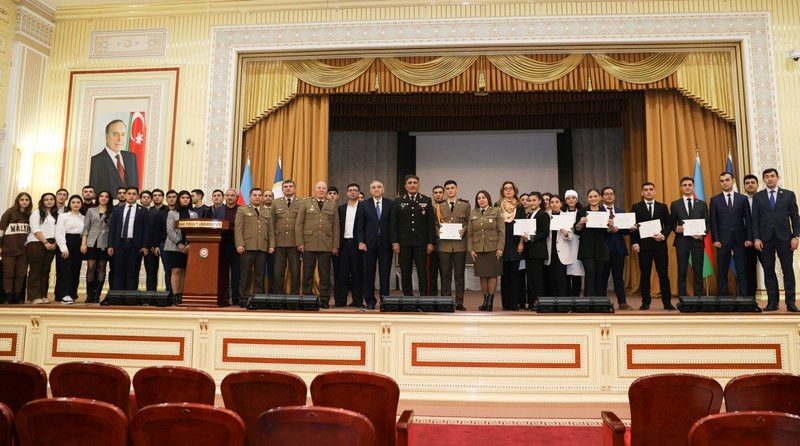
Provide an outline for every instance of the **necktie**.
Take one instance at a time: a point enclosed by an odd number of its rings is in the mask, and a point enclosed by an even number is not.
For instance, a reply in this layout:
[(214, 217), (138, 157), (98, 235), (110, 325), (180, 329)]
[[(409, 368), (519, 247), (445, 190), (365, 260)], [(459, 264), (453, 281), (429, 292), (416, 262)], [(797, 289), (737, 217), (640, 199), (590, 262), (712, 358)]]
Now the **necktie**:
[(770, 190), (770, 199), (769, 197), (771, 209), (774, 209), (775, 205), (775, 192), (774, 190)]
[(731, 195), (729, 192), (727, 195), (727, 204), (729, 209), (733, 208), (732, 207), (732, 204)]
[(323, 205), (323, 201), (322, 200), (318, 200), (318, 204), (319, 210), (321, 210)]
[(609, 212), (609, 216), (612, 220), (614, 217), (614, 211), (613, 207), (608, 207)]
[(452, 213), (454, 210), (454, 202), (450, 202), (450, 212)]
[(291, 207), (291, 203), (292, 199), (290, 198), (288, 198), (287, 201), (287, 207), (291, 208), (289, 207)]
[(117, 170), (120, 176), (123, 185), (127, 185), (125, 170), (122, 163), (121, 159), (121, 155), (118, 153), (116, 156), (117, 166)]
[(254, 208), (255, 211), (258, 217), (259, 216), (260, 218), (260, 213), (258, 208)]
[(126, 213), (124, 221), (124, 223), (122, 231), (122, 238), (128, 238), (128, 232), (130, 219), (131, 209), (132, 205), (127, 205), (126, 208)]
[(376, 204), (376, 211), (378, 219), (380, 220), (381, 216), (381, 203), (379, 200)]
[(482, 208), (481, 211), (482, 216), (485, 215), (485, 208)]
[(647, 203), (648, 207), (648, 211), (650, 215), (651, 219), (653, 216), (653, 212), (652, 203)]
[(688, 213), (690, 217), (693, 210), (692, 198), (687, 198)]

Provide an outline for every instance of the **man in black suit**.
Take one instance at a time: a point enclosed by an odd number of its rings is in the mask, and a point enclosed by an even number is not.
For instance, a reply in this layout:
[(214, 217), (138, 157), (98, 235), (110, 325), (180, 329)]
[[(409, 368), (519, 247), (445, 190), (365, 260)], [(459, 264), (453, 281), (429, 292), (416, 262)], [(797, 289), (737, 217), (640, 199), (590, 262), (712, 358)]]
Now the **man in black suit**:
[(213, 210), (203, 202), (204, 198), (204, 192), (200, 189), (195, 189), (191, 191), (191, 196), (194, 209), (198, 216), (197, 218), (213, 218)]
[[(607, 283), (609, 276), (613, 275), (613, 281), (615, 293), (618, 301), (618, 308), (621, 310), (632, 310), (633, 308), (627, 303), (623, 276), (624, 270), (625, 259), (629, 254), (625, 243), (624, 236), (630, 233), (629, 228), (620, 228), (615, 225), (613, 225), (606, 234), (606, 241), (608, 249), (610, 261), (605, 263), (604, 270), (601, 274)], [(614, 215), (625, 212), (622, 208), (615, 206), (616, 197), (614, 187), (606, 186), (602, 191), (603, 207), (609, 214), (609, 218), (613, 221)], [(607, 294), (607, 285), (601, 288), (605, 296)]]
[(430, 295), (427, 286), (427, 256), (432, 253), (436, 239), (435, 230), (435, 216), (431, 198), (419, 193), (419, 178), (415, 175), (406, 175), (404, 183), (406, 193), (396, 198), (394, 211), (391, 216), (391, 238), (393, 251), (399, 254), (399, 261), (401, 272), (401, 284), (404, 295), (413, 296), (412, 264), (416, 266), (420, 296)]
[[(673, 218), (673, 228), (675, 233), (674, 246), (676, 250), (678, 273), (678, 288), (679, 296), (687, 296), (686, 281), (691, 254), (692, 267), (694, 278), (694, 296), (702, 295), (704, 255), (704, 237), (708, 230), (709, 222), (708, 206), (704, 201), (697, 199), (694, 195), (694, 180), (689, 177), (683, 177), (680, 182), (680, 187), (683, 197), (672, 202), (670, 212)], [(701, 219), (705, 221), (705, 231), (703, 235), (684, 236), (684, 221), (690, 219)]]
[[(759, 260), (759, 253), (754, 246), (745, 247), (745, 269), (746, 285), (742, 294), (746, 296), (755, 296), (758, 288), (757, 272)], [(748, 174), (743, 177), (744, 191), (748, 202), (749, 210), (752, 217), (753, 199), (759, 188), (759, 179), (754, 175)], [(750, 228), (750, 234), (752, 237), (752, 225)]]
[(106, 141), (105, 149), (91, 158), (90, 169), (90, 179), (89, 184), (99, 191), (114, 191), (121, 187), (139, 187), (137, 157), (135, 153), (125, 150), (128, 135), (125, 123), (118, 119), (108, 123), (105, 129)]
[(641, 193), (643, 200), (633, 205), (632, 210), (636, 215), (637, 224), (647, 221), (660, 220), (661, 231), (655, 235), (647, 234), (643, 236), (637, 228), (631, 228), (631, 235), (632, 251), (639, 253), (640, 281), (640, 291), (642, 295), (642, 304), (639, 310), (648, 310), (651, 302), (650, 278), (654, 261), (658, 276), (663, 305), (665, 310), (676, 310), (671, 303), (671, 292), (668, 271), (668, 252), (666, 240), (671, 230), (671, 220), (667, 206), (663, 203), (655, 201), (655, 185), (651, 182), (645, 182), (642, 186)]
[(710, 203), (710, 212), (712, 243), (717, 249), (718, 270), (717, 275), (717, 294), (721, 296), (729, 296), (728, 283), (728, 273), (732, 256), (736, 271), (738, 295), (745, 295), (748, 285), (745, 263), (745, 249), (752, 246), (752, 227), (750, 207), (747, 197), (734, 191), (735, 180), (731, 172), (724, 172), (719, 176), (722, 189), (721, 193), (711, 198)]
[(364, 219), (365, 209), (359, 200), (360, 186), (351, 182), (346, 189), (347, 202), (338, 207), (340, 225), (339, 238), (340, 236), (339, 260), (336, 266), (336, 278), (334, 284), (334, 299), (336, 308), (347, 306), (347, 294), (352, 283), (352, 302), (350, 306), (363, 308), (363, 259), (362, 254), (366, 247), (364, 240)]
[(793, 266), (793, 253), (797, 248), (800, 235), (800, 219), (795, 193), (789, 190), (778, 187), (779, 176), (777, 170), (773, 168), (768, 168), (761, 174), (767, 188), (755, 194), (752, 214), (754, 246), (761, 254), (760, 258), (764, 271), (764, 276), (768, 297), (768, 304), (764, 311), (774, 311), (778, 310), (779, 290), (775, 266), (775, 256), (777, 252), (784, 278), (785, 301), (788, 311), (797, 313), (798, 309), (795, 304), (795, 280)]
[(377, 301), (374, 294), (375, 290), (376, 260), (378, 263), (380, 297), (388, 296), (390, 289), (390, 279), (393, 255), (390, 234), (391, 229), (390, 224), (394, 201), (383, 197), (384, 187), (382, 183), (376, 180), (370, 184), (371, 197), (364, 202), (364, 244), (364, 298), (368, 309), (374, 309)]
[(239, 195), (237, 190), (230, 188), (224, 194), (224, 202), (222, 206), (213, 209), (213, 218), (217, 220), (225, 220), (229, 222), (231, 230), (223, 238), (221, 244), (221, 254), (223, 257), (223, 264), (226, 265), (226, 270), (229, 274), (230, 294), (231, 300), (233, 305), (241, 305), (239, 288), (241, 275), (240, 268), (240, 256), (236, 249), (233, 234), (233, 230), (235, 226), (235, 219), (239, 205), (237, 204)]
[(108, 237), (108, 253), (112, 258), (114, 266), (114, 274), (112, 284), (112, 289), (134, 291), (138, 290), (139, 273), (142, 261), (142, 257), (148, 254), (151, 241), (149, 237), (150, 224), (149, 211), (136, 203), (140, 191), (135, 187), (129, 187), (126, 191), (126, 201), (124, 205), (115, 207), (109, 224)]

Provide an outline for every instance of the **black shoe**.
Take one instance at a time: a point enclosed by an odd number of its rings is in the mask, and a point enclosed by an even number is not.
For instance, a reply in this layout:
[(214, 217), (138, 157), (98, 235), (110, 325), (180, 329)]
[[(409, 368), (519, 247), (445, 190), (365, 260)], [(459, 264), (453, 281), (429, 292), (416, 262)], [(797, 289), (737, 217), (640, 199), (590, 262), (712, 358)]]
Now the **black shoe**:
[(639, 308), (639, 310), (648, 310), (650, 309), (650, 305), (648, 304), (642, 304)]
[(489, 294), (487, 300), (487, 304), (484, 311), (492, 312), (493, 310), (493, 306), (494, 296), (493, 294)]
[(238, 306), (239, 304), (240, 308), (245, 308), (245, 310), (248, 306), (248, 300), (243, 298), (240, 298), (238, 302)]
[(663, 309), (667, 311), (674, 311), (677, 309), (671, 304), (665, 304)]
[(464, 305), (463, 304), (459, 304), (454, 308), (458, 311), (466, 311), (466, 309)]
[(484, 294), (484, 299), (483, 303), (479, 306), (479, 311), (486, 311), (486, 306), (487, 308), (489, 300), (489, 296), (488, 294)]
[(777, 311), (778, 309), (778, 305), (776, 304), (769, 304), (762, 310), (765, 312)]
[(327, 299), (324, 300), (320, 298), (319, 300), (320, 304), (320, 308), (324, 309), (328, 309), (329, 307), (329, 303)]
[(347, 305), (349, 307), (361, 308), (364, 308), (364, 305), (361, 303), (360, 303), (353, 302)]
[(374, 303), (369, 303), (366, 305), (366, 309), (369, 310), (375, 310), (376, 308), (376, 304)]
[(335, 308), (342, 308), (347, 307), (347, 303), (335, 302), (334, 305)]
[(792, 312), (800, 312), (800, 311), (796, 305), (792, 304), (791, 305), (787, 305), (787, 311)]
[(4, 293), (0, 293), (0, 304), (5, 304), (10, 303), (11, 295), (11, 293), (9, 292), (2, 292)]

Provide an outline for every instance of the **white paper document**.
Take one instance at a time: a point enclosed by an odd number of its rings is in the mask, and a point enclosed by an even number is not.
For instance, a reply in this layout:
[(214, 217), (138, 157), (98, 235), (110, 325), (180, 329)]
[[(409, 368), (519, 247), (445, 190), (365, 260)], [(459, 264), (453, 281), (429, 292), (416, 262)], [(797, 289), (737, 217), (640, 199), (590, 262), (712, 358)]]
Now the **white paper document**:
[(575, 222), (576, 218), (576, 212), (563, 212), (553, 216), (550, 226), (550, 230), (553, 231), (564, 229), (571, 230)]
[(441, 223), (439, 238), (442, 240), (463, 240), (459, 232), (462, 228), (462, 225), (459, 223)]
[(628, 229), (632, 227), (636, 224), (636, 217), (635, 213), (616, 213), (614, 220), (614, 226), (620, 229)]
[(683, 221), (683, 235), (686, 236), (705, 235), (706, 231), (706, 225), (704, 219), (688, 219)]
[(639, 230), (641, 238), (652, 238), (656, 235), (660, 233), (662, 229), (661, 221), (656, 219), (639, 223)]
[(536, 232), (536, 223), (535, 219), (531, 218), (532, 219), (519, 219), (515, 220), (514, 225), (514, 231), (513, 235), (520, 236), (526, 233), (533, 236)]
[(609, 213), (604, 211), (596, 212), (589, 211), (587, 214), (587, 220), (586, 227), (589, 228), (607, 229), (608, 227)]

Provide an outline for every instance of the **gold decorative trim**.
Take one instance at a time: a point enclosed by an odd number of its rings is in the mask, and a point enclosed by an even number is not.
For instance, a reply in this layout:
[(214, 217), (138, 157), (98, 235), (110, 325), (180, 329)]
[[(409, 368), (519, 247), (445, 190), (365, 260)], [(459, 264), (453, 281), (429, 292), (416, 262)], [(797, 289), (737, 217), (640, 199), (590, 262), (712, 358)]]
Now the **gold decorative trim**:
[(161, 57), (166, 55), (167, 28), (154, 29), (111, 31), (92, 31), (90, 39), (89, 59), (128, 58)]

